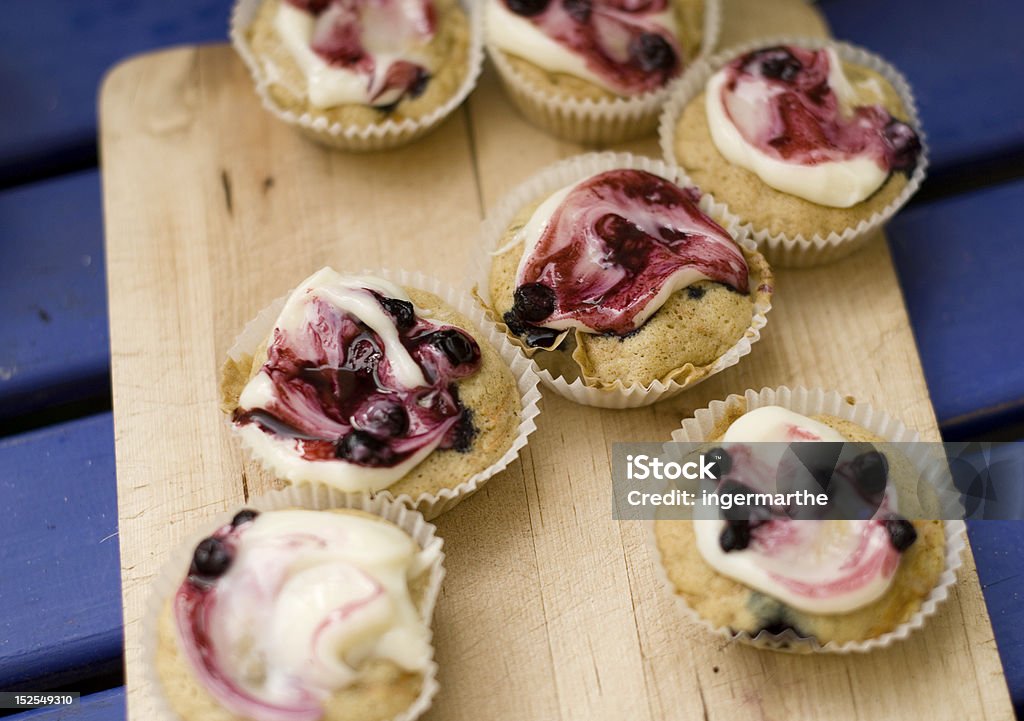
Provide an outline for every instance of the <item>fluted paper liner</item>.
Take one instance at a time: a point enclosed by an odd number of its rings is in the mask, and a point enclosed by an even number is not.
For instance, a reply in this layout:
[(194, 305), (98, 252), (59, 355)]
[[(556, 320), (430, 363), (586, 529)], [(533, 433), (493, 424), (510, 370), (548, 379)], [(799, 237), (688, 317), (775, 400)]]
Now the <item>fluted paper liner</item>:
[[(500, 201), (483, 223), (472, 275), (475, 280), (474, 292), (486, 308), (487, 319), (507, 337), (513, 338), (499, 314), (494, 311), (490, 295), (490, 273), (493, 254), (512, 221), (521, 210), (561, 188), (599, 173), (615, 169), (634, 169), (647, 171), (685, 187), (692, 185), (678, 169), (661, 161), (628, 153), (605, 152), (580, 155), (551, 165), (515, 188)], [(525, 347), (517, 338), (513, 342), (546, 386), (565, 398), (584, 405), (619, 409), (645, 406), (677, 394), (734, 365), (751, 352), (752, 345), (758, 341), (770, 310), (773, 279), (766, 268), (767, 276), (762, 279), (768, 290), (752, 288), (755, 298), (750, 325), (732, 347), (709, 365), (695, 369), (683, 380), (654, 380), (647, 384), (635, 383), (627, 385), (617, 380), (614, 384), (601, 386), (586, 383), (582, 377), (569, 381), (539, 366), (533, 358), (538, 349)], [(703, 196), (699, 204), (700, 209), (720, 223), (746, 252), (759, 256), (755, 243), (738, 230), (732, 216), (718, 215), (709, 197)]]
[(230, 23), (230, 40), (247, 66), (263, 107), (280, 120), (294, 127), (315, 141), (328, 146), (349, 151), (375, 151), (398, 147), (409, 143), (428, 133), (443, 122), (469, 95), (475, 87), (481, 71), (484, 57), (483, 42), (483, 16), (481, 3), (476, 0), (462, 0), (461, 4), (469, 19), (470, 39), (467, 61), (468, 69), (456, 92), (447, 100), (425, 116), (418, 118), (406, 118), (400, 121), (389, 118), (374, 124), (354, 127), (308, 112), (298, 113), (280, 106), (270, 94), (268, 72), (250, 47), (245, 33), (255, 18), (262, 0), (237, 0), (233, 8)]
[(736, 57), (757, 49), (779, 45), (792, 45), (810, 49), (833, 48), (841, 60), (870, 69), (884, 77), (896, 91), (906, 111), (909, 123), (917, 132), (922, 146), (918, 162), (901, 193), (886, 207), (839, 233), (833, 231), (824, 236), (818, 233), (808, 238), (801, 234), (773, 233), (741, 218), (729, 208), (727, 198), (709, 196), (716, 212), (735, 219), (739, 227), (752, 237), (772, 264), (782, 267), (807, 267), (830, 263), (846, 256), (864, 245), (916, 192), (924, 180), (928, 164), (928, 147), (914, 96), (906, 80), (898, 70), (878, 56), (856, 46), (824, 38), (772, 37), (758, 40), (731, 48), (690, 67), (672, 88), (671, 96), (665, 104), (659, 124), (660, 143), (665, 161), (678, 165), (674, 150), (676, 125), (685, 107), (703, 91), (711, 75)]
[[(657, 127), (659, 114), (671, 91), (671, 82), (664, 87), (638, 96), (596, 100), (576, 98), (555, 94), (538, 87), (514, 68), (503, 51), (488, 45), (488, 54), (497, 70), (510, 100), (529, 121), (554, 135), (572, 141), (591, 144), (602, 144), (619, 142), (651, 134)], [(720, 0), (705, 0), (701, 47), (698, 55), (690, 62), (690, 66), (707, 57), (713, 52), (721, 28), (721, 13)]]
[[(365, 270), (358, 274), (381, 277), (404, 287), (410, 287), (432, 293), (470, 320), (475, 327), (470, 329), (477, 341), (491, 343), (515, 378), (520, 397), (519, 424), (516, 435), (507, 451), (493, 464), (448, 488), (443, 488), (435, 494), (424, 493), (414, 498), (405, 493), (396, 497), (388, 488), (372, 492), (353, 492), (353, 496), (368, 495), (385, 497), (417, 509), (429, 520), (452, 508), (513, 462), (527, 444), (529, 435), (536, 429), (535, 419), (539, 413), (539, 379), (529, 360), (523, 357), (509, 341), (486, 320), (482, 311), (470, 296), (423, 274), (397, 270)], [(226, 354), (235, 361), (250, 356), (269, 335), (291, 291), (261, 311), (243, 330)], [(337, 491), (329, 484), (288, 477), (270, 461), (253, 450), (242, 436), (238, 435), (248, 454), (276, 477), (291, 483), (316, 486)], [(234, 429), (229, 417), (228, 424)]]
[[(348, 509), (362, 510), (392, 522), (403, 530), (424, 550), (433, 550), (434, 557), (428, 568), (429, 580), (419, 605), (421, 614), (430, 630), (432, 616), (445, 574), (444, 564), (443, 539), (436, 535), (436, 528), (418, 512), (390, 499), (379, 496), (374, 498), (341, 493), (332, 489), (293, 486), (281, 491), (277, 491), (253, 498), (247, 503), (212, 519), (205, 520), (187, 540), (173, 550), (157, 575), (147, 601), (142, 622), (142, 674), (149, 691), (141, 700), (142, 712), (140, 717), (152, 721), (182, 721), (165, 695), (156, 664), (159, 643), (159, 620), (165, 605), (175, 593), (187, 574), (196, 545), (217, 529), (230, 522), (234, 515), (244, 508), (269, 511), (297, 508), (313, 510)], [(405, 711), (393, 717), (392, 721), (413, 721), (428, 711), (439, 688), (437, 677), (438, 665), (432, 657), (423, 675), (423, 683), (419, 696)]]
[[(909, 620), (890, 631), (870, 639), (840, 643), (830, 642), (823, 644), (812, 638), (798, 636), (792, 629), (776, 635), (763, 630), (756, 635), (716, 626), (698, 614), (676, 591), (665, 570), (654, 534), (655, 521), (644, 521), (649, 549), (658, 577), (684, 614), (716, 635), (765, 649), (795, 653), (862, 653), (888, 646), (907, 637), (922, 626), (948, 596), (950, 588), (955, 585), (965, 546), (964, 534), (966, 527), (962, 520), (945, 520), (944, 524), (945, 536), (945, 568), (931, 592)], [(892, 443), (915, 443), (921, 440), (919, 434), (888, 414), (865, 403), (852, 403), (838, 392), (819, 389), (793, 388), (783, 386), (775, 389), (747, 390), (743, 396), (731, 395), (723, 401), (715, 401), (686, 420), (672, 435), (672, 442), (699, 443), (711, 440), (711, 434), (738, 403), (744, 403), (747, 411), (765, 406), (778, 405), (804, 415), (832, 415), (855, 423)]]

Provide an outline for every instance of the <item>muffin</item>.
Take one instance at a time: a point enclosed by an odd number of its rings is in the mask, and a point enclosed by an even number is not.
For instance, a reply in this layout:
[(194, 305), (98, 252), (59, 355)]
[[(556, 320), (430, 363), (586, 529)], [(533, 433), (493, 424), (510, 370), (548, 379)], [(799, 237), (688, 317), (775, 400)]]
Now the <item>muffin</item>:
[(439, 542), (422, 549), (403, 527), (361, 509), (315, 510), (296, 508), (261, 512), (245, 509), (196, 546), (191, 562), (176, 588), (162, 603), (156, 624), (155, 667), (162, 698), (185, 721), (300, 719), (386, 721), (407, 710), (423, 712), (436, 686), (429, 620), (442, 573)]
[(432, 501), (475, 478), (486, 478), (497, 464), (506, 463), (526, 414), (516, 379), (500, 355), (465, 316), (433, 293), (377, 277), (344, 275), (326, 267), (304, 280), (283, 303), (268, 309), (245, 333), (223, 366), (221, 376), (222, 406), (243, 442), (263, 465), (287, 482), (323, 484), (347, 493), (387, 492), (396, 497)]
[(513, 101), (528, 119), (564, 138), (582, 142), (611, 142), (652, 132), (669, 83), (680, 75), (684, 68), (713, 44), (718, 24), (718, 3), (702, 0), (663, 0), (629, 6), (604, 0), (484, 0), (487, 48)]
[(610, 161), (611, 169), (589, 174), (524, 203), (493, 244), (498, 248), (490, 257), (486, 297), (490, 317), (544, 369), (567, 385), (576, 382), (609, 394), (633, 387), (674, 384), (676, 390), (691, 386), (721, 368), (715, 364), (749, 334), (756, 315), (763, 320), (772, 291), (772, 277), (768, 265), (756, 250), (742, 245), (699, 208), (699, 193), (642, 167), (617, 167)]
[[(854, 239), (863, 238), (907, 201), (923, 177), (925, 160), (916, 112), (907, 86), (897, 72), (874, 56), (844, 45), (819, 43), (759, 46), (720, 58), (688, 74), (663, 116), (663, 145), (667, 160), (680, 164), (692, 181), (719, 202), (767, 246), (766, 254), (774, 262), (790, 260), (797, 265), (835, 258), (858, 247)], [(806, 257), (783, 257), (792, 246), (800, 246)], [(842, 253), (829, 251), (840, 244)]]
[[(920, 492), (918, 468), (889, 445), (873, 448), (886, 440), (850, 419), (826, 413), (807, 416), (777, 405), (759, 405), (751, 410), (743, 400), (732, 396), (703, 440), (724, 445), (707, 452), (722, 461), (717, 489), (720, 494), (765, 491), (763, 475), (750, 457), (751, 443), (773, 443), (812, 442), (845, 443), (853, 457), (837, 464), (833, 481), (843, 476), (870, 508), (867, 512), (822, 520), (791, 520), (786, 509), (751, 507), (740, 512), (712, 511), (713, 518), (668, 521), (662, 514), (653, 524), (654, 541), (672, 591), (708, 625), (734, 636), (764, 640), (804, 641), (829, 648), (876, 639), (922, 619), (926, 606), (934, 611), (936, 591), (949, 582), (947, 532), (942, 520), (909, 520), (905, 518), (941, 518), (937, 494)], [(829, 486), (830, 496), (839, 491)]]
[(236, 46), (250, 67), (264, 100), (280, 117), (295, 123), (317, 140), (355, 150), (388, 147), (411, 139), (437, 124), (469, 93), (482, 61), (479, 33), (458, 0), (415, 0), (399, 3), (348, 3), (337, 0), (243, 0), (237, 8), (232, 30)]

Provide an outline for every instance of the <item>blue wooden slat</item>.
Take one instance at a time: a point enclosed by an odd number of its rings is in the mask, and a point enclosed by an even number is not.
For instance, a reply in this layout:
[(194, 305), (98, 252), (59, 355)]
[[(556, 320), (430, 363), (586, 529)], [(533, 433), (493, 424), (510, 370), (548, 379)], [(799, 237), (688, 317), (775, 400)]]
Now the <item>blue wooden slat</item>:
[(978, 570), (979, 579), (985, 598), (1013, 702), (1019, 716), (1024, 716), (1024, 568), (1021, 561), (1020, 550), (1024, 545), (1024, 523), (1017, 521), (976, 521), (968, 524), (969, 535)]
[(95, 170), (0, 192), (0, 308), (5, 315), (0, 327), (0, 417), (29, 411), (51, 402), (66, 402), (107, 392), (109, 359), (99, 176)]
[(0, 179), (24, 171), (26, 165), (74, 162), (93, 155), (96, 135), (95, 109), (97, 88), (104, 71), (129, 55), (170, 45), (225, 40), (231, 0), (180, 0), (172, 3), (155, 0), (14, 0), (6, 5), (9, 19), (0, 25), (0, 87), (4, 87), (4, 98), (0, 106)]
[(982, 161), (992, 161), (1010, 154), (1024, 158), (1024, 94), (1019, 90), (1024, 71), (1024, 54), (1020, 50), (1019, 29), (1024, 26), (1024, 4), (1017, 0), (985, 0), (979, 3), (962, 0), (822, 0), (821, 5), (836, 37), (859, 44), (883, 55), (906, 75), (916, 94), (933, 153), (934, 169), (946, 173), (954, 167)]
[(125, 695), (123, 687), (118, 687), (82, 697), (79, 703), (73, 706), (62, 708), (44, 708), (28, 711), (9, 717), (9, 721), (122, 721), (126, 718)]
[(1024, 180), (912, 207), (894, 218), (887, 231), (933, 402), (943, 431), (960, 435), (1019, 420), (1024, 414), (1024, 341), (1020, 320), (1024, 307)]
[(120, 662), (122, 635), (112, 417), (107, 413), (0, 440), (0, 496), (3, 500), (3, 541), (0, 545), (0, 683), (0, 689), (32, 690), (36, 681), (51, 685), (115, 669)]

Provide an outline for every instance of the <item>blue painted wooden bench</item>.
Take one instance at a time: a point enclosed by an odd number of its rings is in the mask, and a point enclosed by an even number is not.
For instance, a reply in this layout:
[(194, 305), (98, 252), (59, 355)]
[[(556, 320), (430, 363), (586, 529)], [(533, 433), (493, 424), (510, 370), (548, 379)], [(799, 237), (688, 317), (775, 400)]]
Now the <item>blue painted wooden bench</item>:
[(52, 403), (64, 403), (107, 394), (109, 385), (109, 352), (99, 176), (95, 170), (23, 186), (0, 193), (0, 210), (5, 240), (0, 246), (0, 308), (4, 309), (5, 321), (0, 332), (0, 417), (24, 413)]
[(888, 59), (905, 74), (914, 89), (932, 150), (933, 165), (939, 180), (954, 181), (953, 175), (971, 167), (980, 171), (1009, 162), (1024, 165), (1024, 97), (1019, 88), (1024, 74), (1024, 55), (1020, 51), (1019, 29), (1024, 26), (1024, 4), (1017, 0), (985, 0), (979, 3), (962, 0), (923, 0), (916, 2), (894, 2), (890, 0), (823, 0), (820, 4), (836, 37), (867, 47)]
[(4, 530), (0, 553), (3, 582), (0, 590), (0, 689), (29, 690), (48, 688), (119, 669), (122, 649), (122, 624), (112, 418), (108, 412), (0, 440), (0, 495), (4, 500)]
[(0, 84), (4, 89), (4, 101), (0, 106), (0, 181), (95, 163), (96, 119), (96, 91), (103, 73), (120, 60), (137, 53), (176, 44), (224, 40), (232, 0), (190, 0), (183, 2), (124, 0), (35, 0), (18, 3), (16, 13), (0, 26)]
[(968, 524), (968, 530), (981, 584), (1007, 681), (1018, 717), (1024, 718), (1024, 574), (1020, 553), (1024, 538), (1024, 530), (1020, 521), (976, 521)]
[(969, 437), (977, 432), (1024, 420), (1024, 341), (1019, 314), (1024, 310), (1024, 250), (1020, 228), (1024, 227), (1024, 181), (1018, 181), (911, 207), (896, 217), (889, 225), (888, 234), (931, 395), (941, 425), (947, 437)]

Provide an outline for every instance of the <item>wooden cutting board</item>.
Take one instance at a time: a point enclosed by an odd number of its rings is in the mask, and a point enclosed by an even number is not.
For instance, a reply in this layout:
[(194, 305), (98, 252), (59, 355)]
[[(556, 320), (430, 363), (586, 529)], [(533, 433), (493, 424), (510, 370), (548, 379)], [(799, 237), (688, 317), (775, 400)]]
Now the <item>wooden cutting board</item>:
[[(610, 443), (617, 441), (663, 441), (691, 411), (733, 392), (781, 384), (832, 387), (892, 412), (933, 441), (940, 438), (887, 247), (883, 238), (831, 268), (778, 272), (776, 303), (763, 339), (747, 359), (688, 393), (650, 408), (615, 412), (576, 406), (546, 392), (539, 427), (521, 459), (469, 500), (436, 521), (446, 541), (448, 574), (433, 625), (443, 687), (428, 718), (455, 720), (856, 719), (1010, 719), (1012, 710), (972, 558), (967, 557), (958, 588), (923, 632), (872, 655), (797, 657), (728, 644), (681, 618), (656, 579), (640, 525), (611, 520)], [(242, 65), (228, 46), (183, 47), (130, 60), (112, 70), (102, 89), (101, 116), (129, 717), (138, 721), (142, 695), (140, 619), (152, 579), (172, 546), (213, 516), (269, 489), (269, 478), (244, 459), (218, 410), (217, 369), (236, 333), (263, 307), (323, 264), (346, 270), (382, 266), (418, 269), (463, 284), (479, 221), (501, 194), (544, 166), (582, 149), (548, 137), (519, 119), (488, 70), (470, 101), (435, 133), (405, 150), (362, 156), (331, 152), (308, 142), (261, 110)], [(723, 46), (762, 34), (827, 32), (817, 13), (800, 0), (726, 0)], [(657, 155), (654, 138), (620, 148)]]

